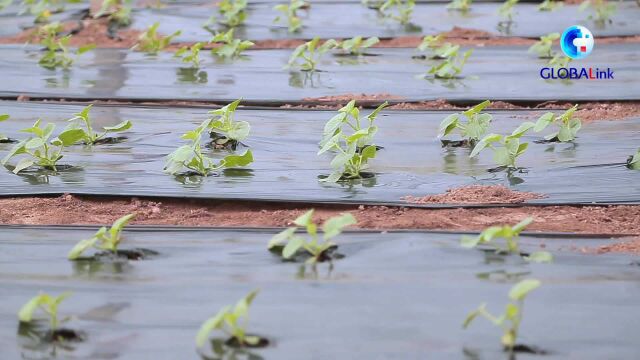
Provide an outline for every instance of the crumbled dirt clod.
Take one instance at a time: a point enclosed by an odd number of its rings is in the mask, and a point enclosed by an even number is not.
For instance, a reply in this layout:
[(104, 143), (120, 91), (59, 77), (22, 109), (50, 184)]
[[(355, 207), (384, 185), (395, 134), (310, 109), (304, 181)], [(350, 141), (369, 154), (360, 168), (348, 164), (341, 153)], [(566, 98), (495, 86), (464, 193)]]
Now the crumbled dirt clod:
[(528, 200), (544, 198), (545, 195), (528, 192), (521, 192), (512, 190), (504, 186), (500, 185), (482, 186), (484, 185), (472, 185), (448, 190), (443, 194), (431, 195), (417, 198), (410, 196), (402, 198), (408, 202), (419, 204), (494, 204), (514, 204), (524, 202)]
[(366, 94), (362, 93), (360, 94), (346, 94), (331, 96), (326, 96), (314, 98), (303, 98), (302, 101), (331, 102), (348, 102), (352, 100), (361, 101), (374, 101), (395, 100), (399, 100), (403, 97), (394, 95), (388, 93), (372, 94)]
[(594, 252), (598, 254), (615, 253), (625, 253), (640, 254), (640, 237), (634, 238), (623, 241), (617, 241), (612, 244), (608, 245), (604, 245), (594, 249), (587, 249), (587, 252)]

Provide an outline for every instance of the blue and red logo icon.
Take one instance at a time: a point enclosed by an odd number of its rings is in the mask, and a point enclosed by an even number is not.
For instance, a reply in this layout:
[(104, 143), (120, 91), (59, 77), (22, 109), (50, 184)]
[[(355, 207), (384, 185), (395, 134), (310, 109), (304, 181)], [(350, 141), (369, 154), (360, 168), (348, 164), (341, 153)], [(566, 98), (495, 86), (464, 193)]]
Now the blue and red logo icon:
[(573, 59), (581, 59), (586, 57), (592, 52), (594, 45), (594, 38), (590, 30), (585, 27), (577, 25), (574, 25), (566, 29), (562, 35), (560, 42), (561, 48), (565, 55)]

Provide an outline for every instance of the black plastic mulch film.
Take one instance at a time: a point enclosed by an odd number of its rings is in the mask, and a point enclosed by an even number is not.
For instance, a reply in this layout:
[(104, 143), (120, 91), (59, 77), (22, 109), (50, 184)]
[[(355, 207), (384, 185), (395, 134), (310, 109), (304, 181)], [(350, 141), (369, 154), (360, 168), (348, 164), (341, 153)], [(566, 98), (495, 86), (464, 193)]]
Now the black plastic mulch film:
[[(215, 176), (181, 178), (162, 173), (165, 156), (185, 142), (178, 137), (205, 119), (207, 109), (179, 108), (109, 107), (95, 106), (91, 113), (96, 126), (113, 125), (125, 119), (133, 120), (134, 125), (124, 143), (87, 148), (81, 145), (70, 147), (61, 164), (74, 165), (73, 169), (47, 176), (31, 170), (16, 176), (7, 169), (0, 171), (0, 195), (69, 193), (103, 195), (160, 196), (218, 199), (358, 203), (386, 203), (405, 204), (404, 195), (419, 196), (443, 193), (450, 188), (473, 184), (503, 184), (515, 190), (546, 194), (547, 198), (531, 201), (536, 204), (573, 203), (640, 203), (640, 184), (637, 180), (639, 172), (627, 169), (624, 164), (628, 156), (635, 153), (640, 142), (640, 118), (617, 121), (602, 121), (585, 124), (574, 144), (537, 144), (531, 142), (541, 139), (542, 134), (532, 134), (523, 138), (532, 144), (518, 162), (526, 170), (509, 174), (503, 172), (489, 173), (487, 169), (494, 167), (490, 150), (470, 160), (468, 148), (442, 149), (437, 134), (439, 122), (451, 112), (417, 112), (383, 111), (376, 123), (380, 127), (374, 143), (384, 147), (371, 162), (371, 170), (377, 174), (375, 178), (339, 184), (319, 183), (318, 176), (330, 173), (331, 154), (316, 155), (324, 123), (334, 115), (335, 111), (239, 110), (235, 118), (250, 121), (252, 128), (251, 136), (244, 141), (253, 151), (255, 162), (243, 170), (226, 170)], [(25, 138), (19, 129), (29, 127), (36, 118), (57, 123), (59, 132), (64, 125), (64, 121), (80, 111), (81, 106), (29, 103), (3, 102), (0, 107), (12, 117), (0, 126), (3, 133), (12, 138)], [(524, 120), (535, 120), (542, 112), (519, 111), (497, 111), (490, 132), (509, 133)], [(4, 156), (12, 144), (0, 144), (0, 155)], [(206, 150), (213, 158), (220, 158), (225, 152)]]
[[(194, 339), (201, 322), (257, 287), (261, 290), (251, 307), (248, 331), (270, 338), (274, 345), (251, 352), (259, 359), (301, 359), (310, 356), (320, 359), (352, 359), (427, 358), (450, 359), (504, 358), (500, 344), (501, 330), (480, 319), (465, 331), (461, 325), (467, 313), (485, 301), (489, 310), (497, 314), (503, 310), (512, 281), (525, 277), (540, 279), (543, 285), (527, 297), (519, 341), (550, 352), (544, 359), (604, 359), (615, 353), (617, 359), (634, 359), (637, 354), (636, 324), (640, 321), (640, 312), (635, 311), (640, 293), (640, 274), (631, 267), (629, 255), (587, 255), (561, 250), (579, 241), (549, 237), (541, 238), (520, 237), (524, 250), (536, 250), (543, 241), (555, 256), (554, 264), (528, 264), (514, 256), (505, 259), (487, 252), (460, 248), (457, 234), (401, 233), (344, 233), (335, 239), (346, 258), (335, 261), (331, 272), (327, 264), (319, 264), (316, 276), (308, 266), (303, 272), (299, 263), (283, 262), (265, 248), (274, 231), (126, 229), (121, 248), (148, 248), (161, 254), (148, 260), (123, 263), (67, 262), (66, 254), (76, 241), (90, 237), (97, 228), (0, 227), (0, 286), (3, 290), (3, 305), (0, 311), (0, 342), (4, 359), (38, 358), (52, 350), (18, 334), (16, 312), (31, 297), (43, 290), (56, 295), (68, 290), (74, 293), (59, 306), (60, 316), (77, 315), (66, 327), (86, 332), (87, 341), (57, 348), (58, 357), (101, 359), (179, 359), (196, 358)], [(598, 246), (610, 241), (604, 239), (579, 239), (580, 246)]]
[[(356, 1), (342, 2), (313, 2), (309, 11), (299, 11), (304, 25), (300, 32), (288, 33), (286, 25), (274, 24), (273, 20), (279, 13), (273, 9), (274, 4), (287, 2), (270, 1), (266, 2), (249, 2), (246, 24), (236, 29), (236, 37), (254, 40), (301, 38), (305, 39), (317, 36), (326, 38), (337, 37), (367, 36), (389, 37), (448, 31), (457, 26), (510, 36), (538, 37), (552, 31), (558, 31), (575, 24), (585, 25), (593, 31), (595, 36), (624, 36), (640, 34), (640, 9), (633, 1), (616, 2), (617, 10), (612, 17), (612, 23), (600, 27), (588, 18), (591, 10), (580, 12), (577, 5), (566, 5), (552, 12), (538, 11), (536, 3), (519, 3), (514, 8), (514, 23), (506, 30), (499, 29), (498, 24), (501, 20), (497, 12), (500, 2), (474, 3), (468, 13), (447, 10), (447, 3), (417, 3), (409, 26), (402, 25), (393, 20), (380, 17), (376, 10), (370, 9)], [(212, 33), (202, 27), (212, 15), (217, 14), (217, 9), (209, 3), (203, 2), (199, 4), (184, 2), (176, 4), (170, 2), (159, 9), (136, 8), (133, 13), (133, 28), (141, 30), (156, 22), (161, 22), (160, 31), (168, 35), (179, 29), (183, 32), (176, 41), (207, 41)], [(23, 29), (33, 25), (33, 16), (26, 15), (16, 16), (19, 8), (15, 5), (0, 12), (0, 36), (14, 35)], [(52, 20), (79, 20), (87, 7), (85, 4), (71, 4), (64, 13), (52, 15)]]
[(510, 101), (583, 100), (640, 100), (640, 55), (637, 44), (600, 45), (587, 59), (581, 60), (577, 66), (605, 70), (610, 67), (615, 79), (605, 80), (545, 80), (540, 77), (541, 68), (547, 67), (546, 62), (527, 52), (527, 47), (488, 47), (475, 49), (463, 71), (464, 78), (449, 80), (424, 78), (434, 61), (413, 59), (417, 52), (413, 49), (372, 49), (370, 53), (380, 55), (355, 58), (327, 54), (318, 65), (319, 72), (312, 73), (284, 68), (293, 50), (270, 50), (248, 51), (244, 57), (231, 62), (216, 61), (207, 53), (202, 54), (203, 64), (200, 69), (192, 69), (168, 52), (155, 57), (127, 50), (99, 49), (82, 56), (69, 71), (51, 71), (37, 65), (40, 52), (37, 48), (14, 45), (1, 46), (0, 72), (3, 80), (0, 96), (7, 97), (20, 96), (87, 99), (196, 100), (229, 102), (241, 97), (247, 101), (280, 103), (298, 102), (306, 98), (350, 94), (386, 94), (393, 99), (411, 101), (441, 99), (474, 102), (490, 99)]

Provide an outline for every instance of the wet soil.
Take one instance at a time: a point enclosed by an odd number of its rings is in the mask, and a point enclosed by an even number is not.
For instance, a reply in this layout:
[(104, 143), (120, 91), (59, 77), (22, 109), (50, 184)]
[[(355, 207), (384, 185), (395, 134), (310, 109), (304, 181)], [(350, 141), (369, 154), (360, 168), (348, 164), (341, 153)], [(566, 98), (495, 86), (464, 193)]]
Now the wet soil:
[[(0, 223), (5, 224), (63, 225), (110, 224), (118, 218), (133, 212), (138, 213), (132, 224), (157, 225), (250, 227), (278, 227), (291, 226), (294, 219), (312, 207), (302, 204), (207, 200), (162, 199), (80, 197), (64, 195), (54, 198), (25, 197), (0, 199)], [(558, 232), (571, 232), (587, 234), (617, 234), (640, 235), (640, 206), (569, 206), (472, 208), (462, 209), (425, 209), (379, 206), (357, 206), (319, 205), (315, 207), (319, 222), (344, 212), (351, 212), (358, 220), (355, 228), (372, 229), (413, 229), (461, 231), (470, 230), (481, 230), (488, 226), (516, 223), (531, 215), (535, 221), (527, 229), (533, 231)]]
[(409, 203), (428, 204), (481, 204), (485, 203), (511, 204), (521, 203), (528, 200), (544, 198), (544, 194), (539, 194), (528, 192), (522, 192), (514, 191), (504, 186), (498, 185), (488, 186), (475, 185), (451, 189), (447, 190), (445, 194), (432, 195), (418, 198), (409, 196), (404, 199)]

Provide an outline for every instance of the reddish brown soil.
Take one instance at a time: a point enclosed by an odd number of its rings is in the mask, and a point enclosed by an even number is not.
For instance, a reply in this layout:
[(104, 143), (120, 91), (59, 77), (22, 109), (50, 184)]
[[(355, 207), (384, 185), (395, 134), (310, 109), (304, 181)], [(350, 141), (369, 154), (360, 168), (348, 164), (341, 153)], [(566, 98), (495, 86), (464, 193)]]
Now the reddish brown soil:
[(418, 198), (409, 196), (404, 198), (407, 202), (421, 204), (427, 204), (431, 203), (442, 204), (509, 204), (521, 203), (528, 200), (544, 198), (545, 195), (528, 192), (522, 192), (514, 191), (504, 186), (498, 185), (490, 186), (473, 185), (469, 186), (451, 189), (447, 190), (445, 194), (432, 195)]
[(596, 254), (615, 253), (627, 253), (640, 254), (640, 238), (635, 238), (627, 240), (613, 243), (613, 244), (601, 246), (597, 248), (593, 249), (588, 249), (588, 251), (598, 253)]
[(393, 95), (387, 93), (375, 94), (366, 94), (363, 93), (359, 94), (345, 94), (332, 96), (328, 96), (313, 98), (303, 98), (302, 101), (315, 102), (331, 102), (335, 103), (340, 102), (348, 102), (352, 100), (361, 101), (374, 101), (397, 100), (402, 99), (402, 97)]
[[(12, 198), (0, 199), (0, 224), (62, 224), (69, 225), (92, 224), (109, 224), (119, 217), (132, 212), (139, 213), (133, 224), (197, 226), (235, 226), (240, 227), (289, 226), (292, 220), (311, 207), (303, 204), (215, 201), (170, 199), (156, 200), (151, 199), (80, 197), (67, 195), (54, 198)], [(358, 220), (357, 228), (380, 229), (409, 229), (480, 230), (488, 226), (515, 223), (531, 215), (536, 221), (527, 229), (537, 231), (640, 235), (640, 206), (578, 207), (563, 206), (471, 209), (415, 209), (400, 207), (368, 206), (316, 206), (318, 218), (323, 220), (343, 212), (351, 212)]]
[[(77, 29), (81, 29), (71, 37), (70, 45), (77, 47), (93, 43), (103, 48), (131, 48), (136, 42), (141, 32), (129, 29), (120, 30), (117, 34), (118, 38), (114, 39), (110, 38), (107, 34), (107, 25), (109, 20), (106, 18), (88, 19), (77, 22), (72, 21), (63, 23), (64, 31), (67, 32)], [(38, 43), (40, 39), (36, 36), (37, 29), (33, 28), (24, 31), (14, 36), (8, 37), (0, 37), (0, 44), (9, 44)]]

